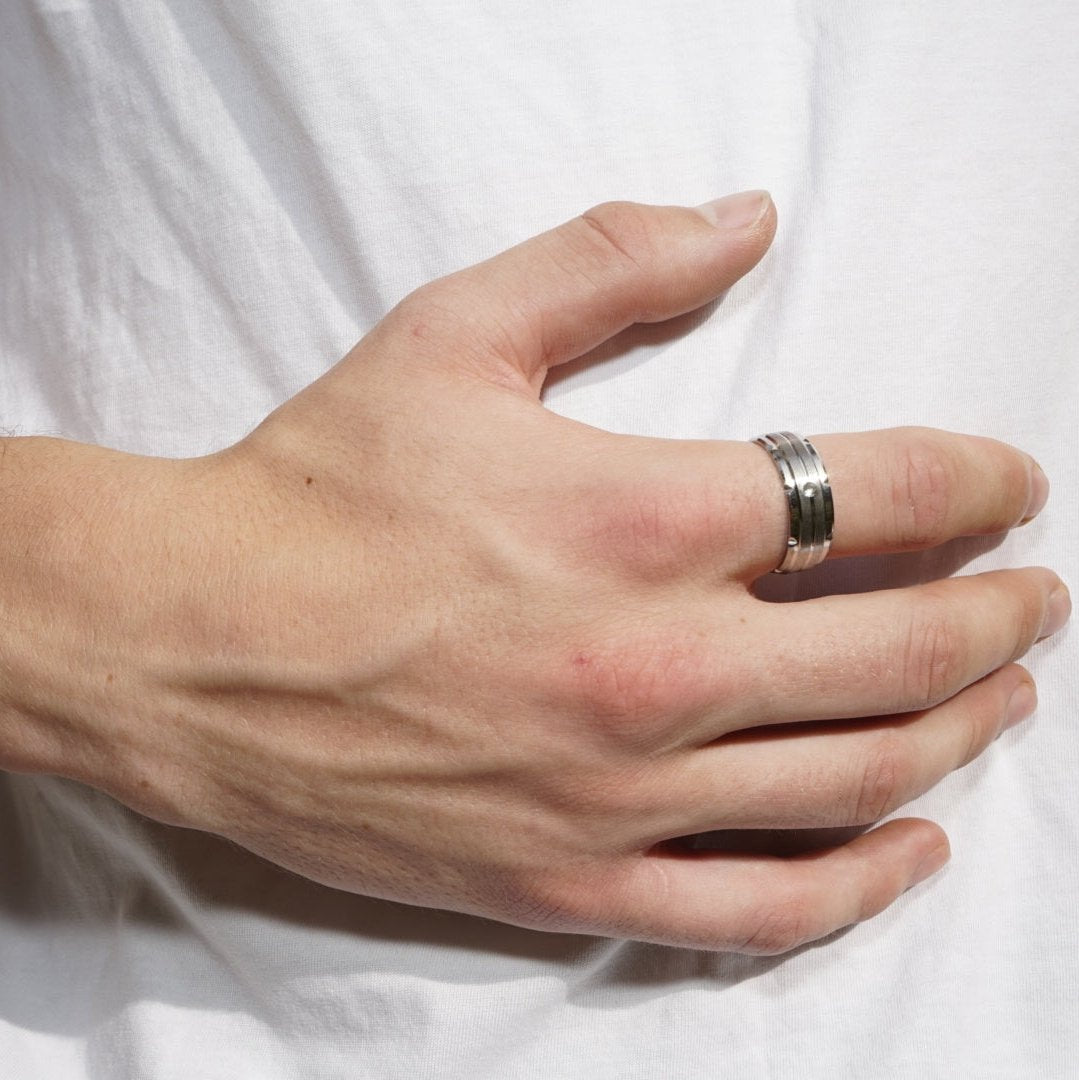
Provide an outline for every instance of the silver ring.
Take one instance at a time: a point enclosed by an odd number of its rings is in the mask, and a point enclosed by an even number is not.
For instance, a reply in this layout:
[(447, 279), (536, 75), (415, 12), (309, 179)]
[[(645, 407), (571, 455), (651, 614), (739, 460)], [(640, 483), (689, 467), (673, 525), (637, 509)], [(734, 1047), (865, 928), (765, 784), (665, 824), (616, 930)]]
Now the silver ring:
[(783, 556), (774, 573), (787, 573), (810, 569), (824, 560), (831, 544), (834, 520), (834, 507), (829, 478), (819, 454), (807, 440), (790, 432), (775, 432), (758, 437), (754, 442), (768, 452), (780, 475), (789, 514), (788, 538)]

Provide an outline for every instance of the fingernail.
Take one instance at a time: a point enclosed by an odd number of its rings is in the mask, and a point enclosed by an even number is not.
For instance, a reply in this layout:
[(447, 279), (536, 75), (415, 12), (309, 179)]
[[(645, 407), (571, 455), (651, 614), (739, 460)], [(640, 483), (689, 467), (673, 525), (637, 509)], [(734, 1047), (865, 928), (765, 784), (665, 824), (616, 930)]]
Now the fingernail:
[(1056, 633), (1067, 623), (1071, 612), (1071, 603), (1069, 591), (1065, 585), (1061, 584), (1054, 589), (1049, 598), (1045, 618), (1039, 636), (1043, 638)]
[(751, 226), (762, 218), (771, 200), (768, 192), (761, 190), (754, 190), (725, 196), (695, 208), (699, 214), (715, 227), (727, 229), (741, 229)]
[(949, 861), (950, 853), (949, 846), (945, 843), (938, 846), (925, 856), (915, 869), (910, 880), (908, 888), (920, 883), (938, 871)]
[(1034, 518), (1045, 507), (1049, 494), (1049, 483), (1046, 475), (1037, 462), (1033, 462), (1031, 473), (1031, 489), (1030, 500), (1021, 524), (1025, 524)]
[(1037, 697), (1035, 688), (1031, 682), (1024, 680), (1014, 690), (1007, 704), (1002, 730), (1007, 730), (1033, 714), (1037, 705)]

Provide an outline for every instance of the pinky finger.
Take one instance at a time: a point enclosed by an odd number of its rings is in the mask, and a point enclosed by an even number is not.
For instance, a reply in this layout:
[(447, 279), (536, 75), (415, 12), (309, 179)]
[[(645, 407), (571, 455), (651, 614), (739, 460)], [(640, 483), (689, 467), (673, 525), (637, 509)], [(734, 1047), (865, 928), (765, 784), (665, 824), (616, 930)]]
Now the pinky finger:
[(675, 946), (759, 954), (779, 954), (880, 913), (905, 891), (941, 868), (950, 856), (947, 838), (937, 825), (919, 818), (892, 821), (837, 847), (786, 858), (713, 851), (686, 853), (657, 850), (642, 856), (607, 896), (615, 899), (606, 907), (610, 934)]

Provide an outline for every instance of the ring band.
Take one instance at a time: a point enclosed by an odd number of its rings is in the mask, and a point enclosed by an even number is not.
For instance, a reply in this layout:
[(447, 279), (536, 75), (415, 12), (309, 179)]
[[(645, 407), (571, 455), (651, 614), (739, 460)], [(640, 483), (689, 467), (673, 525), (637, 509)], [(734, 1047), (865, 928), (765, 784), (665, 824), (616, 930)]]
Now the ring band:
[(810, 569), (824, 560), (831, 544), (834, 520), (834, 507), (829, 478), (819, 454), (807, 440), (790, 432), (775, 432), (758, 437), (754, 442), (768, 452), (781, 478), (789, 515), (788, 537), (783, 557), (773, 572), (786, 573)]

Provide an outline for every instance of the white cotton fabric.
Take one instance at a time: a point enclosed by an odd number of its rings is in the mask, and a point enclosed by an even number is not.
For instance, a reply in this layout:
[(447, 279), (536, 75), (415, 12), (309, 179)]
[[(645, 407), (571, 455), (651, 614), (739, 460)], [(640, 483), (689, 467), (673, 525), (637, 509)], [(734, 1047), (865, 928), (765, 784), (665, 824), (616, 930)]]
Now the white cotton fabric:
[[(152, 455), (197, 455), (228, 445), (335, 361), (407, 291), (611, 198), (690, 204), (751, 186), (771, 189), (780, 212), (779, 236), (765, 262), (694, 325), (638, 332), (610, 356), (554, 379), (545, 400), (552, 409), (608, 429), (673, 437), (747, 438), (782, 427), (812, 433), (919, 423), (1001, 437), (1042, 460), (1055, 489), (1046, 514), (993, 547), (954, 545), (942, 553), (829, 567), (823, 584), (845, 589), (911, 581), (926, 573), (1046, 563), (1079, 585), (1079, 453), (1079, 5), (1063, 0), (808, 4), (702, 0), (248, 0), (3, 0), (0, 18), (0, 427), (10, 434), (51, 433)], [(55, 778), (0, 776), (0, 1079), (204, 1080), (784, 1078), (1063, 1078), (1079, 1076), (1077, 992), (1079, 677), (1073, 631), (1029, 654), (1042, 696), (1038, 714), (908, 809), (942, 823), (953, 842), (952, 865), (875, 919), (786, 957), (750, 958), (527, 930), (343, 894), (304, 882), (211, 837), (152, 824), (88, 788)], [(775, 587), (822, 588), (820, 574)]]

